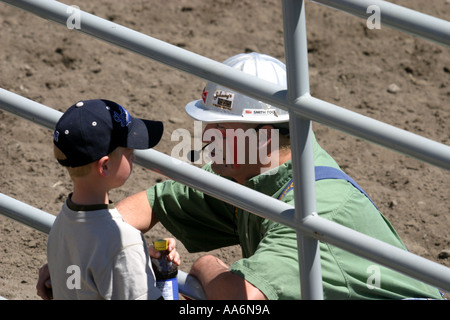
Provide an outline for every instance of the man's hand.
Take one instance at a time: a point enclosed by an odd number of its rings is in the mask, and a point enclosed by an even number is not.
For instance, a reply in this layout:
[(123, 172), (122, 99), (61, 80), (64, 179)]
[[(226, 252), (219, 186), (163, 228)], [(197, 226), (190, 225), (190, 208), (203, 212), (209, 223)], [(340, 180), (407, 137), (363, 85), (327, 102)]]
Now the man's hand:
[(36, 287), (38, 296), (45, 300), (49, 300), (53, 299), (51, 282), (50, 279), (50, 275), (49, 271), (48, 264), (44, 264), (39, 270), (39, 278)]

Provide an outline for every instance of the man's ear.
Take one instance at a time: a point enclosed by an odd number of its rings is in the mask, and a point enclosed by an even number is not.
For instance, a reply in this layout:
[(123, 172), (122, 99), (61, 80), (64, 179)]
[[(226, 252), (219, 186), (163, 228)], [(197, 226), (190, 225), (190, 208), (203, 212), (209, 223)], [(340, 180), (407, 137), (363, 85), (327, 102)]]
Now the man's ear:
[(266, 148), (270, 147), (270, 145), (272, 138), (272, 131), (274, 128), (272, 125), (268, 124), (266, 124), (259, 128), (257, 134), (258, 132), (258, 148)]
[(261, 173), (271, 168), (278, 167), (279, 163), (279, 130), (269, 124), (263, 126), (259, 129), (258, 142), (258, 152), (259, 162), (262, 166), (261, 167)]

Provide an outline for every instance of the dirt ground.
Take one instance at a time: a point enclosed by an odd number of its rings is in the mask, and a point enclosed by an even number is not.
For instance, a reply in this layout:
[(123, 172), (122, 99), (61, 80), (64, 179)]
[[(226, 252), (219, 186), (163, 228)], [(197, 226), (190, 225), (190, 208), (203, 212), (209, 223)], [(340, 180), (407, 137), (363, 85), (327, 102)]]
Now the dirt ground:
[[(155, 149), (169, 155), (178, 141), (171, 141), (171, 133), (180, 127), (193, 131), (193, 121), (184, 112), (185, 103), (200, 98), (205, 81), (141, 56), (69, 29), (0, 2), (0, 83), (2, 88), (61, 111), (80, 99), (105, 98), (120, 102), (135, 116), (164, 120), (166, 130), (162, 141)], [(365, 20), (307, 1), (306, 10), (311, 92), (313, 96), (445, 144), (450, 145), (450, 53), (449, 48), (391, 29), (381, 23), (381, 29), (368, 30)], [(367, 192), (391, 222), (411, 251), (434, 262), (450, 267), (450, 183), (450, 172), (318, 124), (313, 123), (317, 140)], [(269, 54), (284, 61), (284, 49), (281, 1), (220, 0), (216, 1), (186, 0), (163, 1), (73, 0), (65, 3), (185, 49), (219, 61), (239, 53), (254, 51)], [(63, 200), (72, 187), (65, 172), (52, 157), (52, 131), (4, 111), (0, 111), (0, 192), (52, 214), (58, 213)], [(38, 270), (46, 261), (46, 235), (0, 215), (0, 296), (15, 300), (39, 300), (35, 288)], [(116, 201), (147, 188), (164, 177), (136, 165), (133, 175), (123, 187), (111, 193), (111, 198)], [(450, 2), (446, 0), (397, 0), (393, 2), (447, 20), (450, 16)], [(229, 247), (213, 252), (229, 263), (240, 258), (239, 247)], [(183, 262), (181, 269), (187, 272), (199, 254), (190, 254), (179, 244)], [(149, 241), (169, 234), (160, 224), (146, 235)]]

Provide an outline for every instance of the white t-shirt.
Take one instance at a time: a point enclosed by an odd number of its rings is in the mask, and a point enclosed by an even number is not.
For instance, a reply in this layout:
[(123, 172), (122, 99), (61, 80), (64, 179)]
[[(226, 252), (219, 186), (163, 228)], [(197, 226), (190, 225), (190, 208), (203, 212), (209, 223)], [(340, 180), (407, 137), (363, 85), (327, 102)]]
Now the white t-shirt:
[(47, 255), (53, 294), (54, 299), (82, 300), (101, 299), (118, 299), (123, 300), (146, 299), (158, 299), (162, 296), (160, 290), (156, 288), (154, 275), (145, 240), (141, 232), (123, 221), (122, 217), (113, 205), (78, 206), (71, 201), (69, 196), (56, 219), (49, 234), (47, 249)]

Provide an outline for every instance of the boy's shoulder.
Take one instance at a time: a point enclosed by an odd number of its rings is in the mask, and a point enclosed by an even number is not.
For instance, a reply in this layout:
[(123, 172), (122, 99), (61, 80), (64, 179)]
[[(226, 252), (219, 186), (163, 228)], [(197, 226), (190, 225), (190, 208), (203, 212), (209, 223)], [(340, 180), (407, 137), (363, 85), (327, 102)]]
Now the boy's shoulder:
[(105, 205), (106, 207), (95, 210), (86, 210), (87, 208), (80, 207), (76, 208), (71, 207), (69, 197), (63, 205), (60, 212), (56, 218), (52, 229), (65, 229), (66, 235), (72, 234), (87, 238), (91, 237), (101, 241), (106, 240), (111, 245), (117, 247), (124, 247), (136, 244), (141, 244), (143, 241), (142, 233), (137, 229), (125, 222), (120, 214), (113, 204)]
[(137, 229), (126, 222), (125, 222), (120, 214), (117, 209), (113, 208), (115, 209), (110, 209), (111, 217), (112, 215), (113, 220), (119, 229), (122, 236), (123, 245), (125, 246), (143, 242), (143, 236), (140, 230)]

